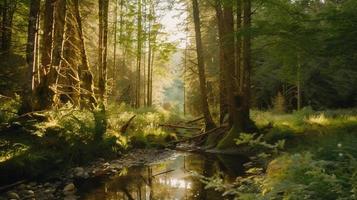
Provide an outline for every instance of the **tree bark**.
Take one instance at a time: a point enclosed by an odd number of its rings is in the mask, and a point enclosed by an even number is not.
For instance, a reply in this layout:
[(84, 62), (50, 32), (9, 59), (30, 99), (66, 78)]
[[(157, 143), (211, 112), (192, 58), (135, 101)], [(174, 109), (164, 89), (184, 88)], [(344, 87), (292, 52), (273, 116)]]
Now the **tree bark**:
[(195, 30), (196, 38), (196, 47), (198, 64), (199, 78), (200, 86), (202, 110), (205, 118), (206, 128), (207, 129), (211, 129), (215, 127), (215, 125), (211, 116), (210, 110), (209, 109), (207, 91), (206, 87), (205, 66), (204, 59), (202, 42), (200, 25), (201, 25), (200, 21), (199, 10), (198, 0), (192, 0), (193, 8), (193, 14)]
[(32, 94), (34, 87), (35, 64), (36, 64), (35, 60), (36, 42), (38, 36), (37, 27), (37, 22), (39, 17), (40, 5), (40, 0), (31, 0), (30, 4), (30, 8), (28, 28), (27, 39), (26, 52), (27, 72), (26, 81), (25, 81), (23, 89), (22, 104), (20, 111), (20, 113), (25, 113), (33, 111)]
[(142, 7), (141, 0), (138, 0), (138, 14), (137, 18), (138, 22), (137, 27), (137, 70), (136, 68), (137, 72), (136, 93), (136, 108), (139, 108), (141, 103), (141, 66), (142, 48)]
[(44, 20), (43, 35), (41, 51), (41, 68), (40, 72), (41, 76), (42, 77), (50, 71), (50, 69), (52, 53), (53, 27), (53, 20), (54, 4), (54, 0), (47, 0), (45, 1)]
[(99, 91), (99, 99), (103, 102), (101, 103), (105, 103), (106, 99), (105, 100), (106, 96), (107, 68), (107, 49), (108, 27), (108, 14), (109, 0), (100, 0), (98, 1), (99, 5), (99, 43), (98, 62), (99, 68), (98, 66), (99, 74), (99, 81), (98, 85)]
[(220, 0), (216, 0), (215, 11), (216, 9), (216, 14), (218, 29), (219, 40), (219, 44), (220, 52), (219, 50), (220, 55), (219, 64), (219, 71), (220, 71), (219, 75), (219, 79), (220, 99), (220, 124), (224, 123), (224, 119), (228, 112), (227, 98), (226, 95), (227, 91), (226, 90), (225, 76), (224, 74), (225, 66), (224, 59), (225, 61), (224, 50), (224, 44), (223, 40), (224, 32), (224, 19), (223, 15), (222, 6), (220, 2)]
[[(225, 21), (223, 39), (224, 46), (225, 70), (225, 76), (227, 91), (228, 104), (230, 119), (231, 129), (218, 144), (217, 148), (220, 149), (235, 148), (235, 143), (234, 139), (238, 138), (241, 132), (250, 132), (250, 130), (254, 128), (254, 124), (249, 117), (249, 106), (250, 84), (250, 73), (251, 69), (250, 62), (250, 45), (251, 39), (249, 33), (244, 35), (243, 42), (243, 54), (242, 61), (243, 65), (239, 73), (243, 73), (243, 85), (239, 85), (243, 89), (237, 94), (234, 93), (237, 91), (234, 78), (235, 71), (234, 58), (234, 44), (233, 5), (226, 1), (223, 6), (224, 20)], [(244, 14), (243, 27), (248, 30), (250, 27), (251, 11), (251, 4), (250, 0), (244, 0)], [(236, 61), (240, 63), (240, 60)]]
[[(44, 76), (39, 85), (36, 89), (36, 109), (41, 110), (50, 108), (54, 106), (59, 103), (57, 93), (57, 87), (58, 71), (59, 71), (62, 58), (64, 39), (64, 31), (66, 19), (66, 0), (58, 0), (55, 2), (53, 16), (54, 17), (53, 26), (51, 31), (53, 35), (52, 45), (45, 48), (50, 48), (52, 52), (52, 56), (50, 68), (48, 73)], [(46, 50), (47, 53), (50, 50)]]
[(81, 82), (80, 89), (81, 87), (81, 106), (85, 108), (93, 109), (97, 105), (97, 101), (95, 97), (94, 90), (94, 80), (93, 75), (90, 69), (86, 52), (83, 30), (79, 7), (79, 0), (74, 0), (75, 14), (77, 25), (77, 30), (79, 35), (80, 41), (79, 47), (80, 49), (81, 65), (79, 65), (79, 75)]
[(12, 33), (13, 18), (17, 5), (17, 1), (9, 0), (3, 0), (2, 15), (2, 25), (1, 30), (2, 28), (1, 43), (1, 54), (2, 54), (6, 55), (10, 53), (11, 49)]
[[(243, 81), (242, 100), (243, 98), (241, 111), (243, 120), (248, 124), (249, 120), (250, 121), (249, 117), (250, 113), (250, 89), (251, 85), (250, 85), (251, 63), (251, 37), (249, 31), (246, 32), (248, 33), (244, 35), (243, 40), (242, 46), (243, 50), (243, 55), (242, 59), (243, 63), (242, 71), (243, 77)], [(243, 0), (243, 10), (244, 14), (243, 21), (243, 28), (247, 30), (251, 27), (251, 0)]]
[(81, 60), (80, 43), (80, 38), (79, 33), (77, 27), (77, 23), (75, 13), (75, 7), (74, 0), (67, 0), (67, 13), (65, 31), (65, 37), (63, 51), (63, 56), (59, 71), (60, 75), (57, 82), (57, 90), (61, 103), (71, 102), (73, 106), (79, 107), (80, 103), (80, 80), (78, 71)]

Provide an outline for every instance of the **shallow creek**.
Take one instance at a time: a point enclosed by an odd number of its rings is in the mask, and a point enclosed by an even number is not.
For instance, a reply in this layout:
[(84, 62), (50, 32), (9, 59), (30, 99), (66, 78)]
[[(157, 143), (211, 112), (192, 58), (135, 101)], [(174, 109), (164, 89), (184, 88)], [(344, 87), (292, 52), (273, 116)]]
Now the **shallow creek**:
[(222, 177), (227, 181), (233, 181), (239, 175), (243, 174), (243, 164), (246, 160), (238, 156), (226, 155), (209, 155), (186, 153), (176, 152), (170, 158), (146, 165), (130, 167), (121, 169), (118, 173), (108, 178), (96, 178), (81, 180), (75, 183), (78, 187), (78, 192), (80, 199), (89, 200), (99, 199), (102, 200), (108, 199), (141, 200), (152, 200), (181, 199), (185, 200), (194, 199), (203, 199), (210, 200), (223, 199), (220, 193), (213, 190), (207, 190), (197, 177), (191, 173), (194, 172), (207, 176), (211, 176), (218, 173), (222, 173)]

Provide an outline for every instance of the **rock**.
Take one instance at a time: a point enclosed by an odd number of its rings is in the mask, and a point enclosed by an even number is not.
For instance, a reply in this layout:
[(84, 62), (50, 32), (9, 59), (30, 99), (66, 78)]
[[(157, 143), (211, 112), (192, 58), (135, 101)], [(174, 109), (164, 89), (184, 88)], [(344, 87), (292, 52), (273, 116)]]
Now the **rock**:
[(21, 190), (22, 190), (26, 189), (26, 185), (24, 184), (22, 184), (17, 187)]
[(24, 196), (29, 197), (34, 197), (35, 195), (34, 191), (30, 190), (26, 190), (23, 192)]
[(83, 178), (87, 179), (88, 178), (90, 177), (88, 172), (85, 172), (83, 176)]
[(33, 187), (36, 186), (36, 182), (31, 182), (30, 181), (29, 186)]
[(75, 185), (72, 183), (70, 183), (66, 185), (63, 190), (64, 193), (69, 192), (74, 192), (76, 189)]
[(20, 199), (19, 195), (17, 193), (13, 192), (8, 192), (7, 195), (9, 199)]
[(78, 177), (82, 177), (84, 174), (84, 169), (81, 167), (76, 167), (76, 169), (75, 167), (73, 171), (75, 176)]

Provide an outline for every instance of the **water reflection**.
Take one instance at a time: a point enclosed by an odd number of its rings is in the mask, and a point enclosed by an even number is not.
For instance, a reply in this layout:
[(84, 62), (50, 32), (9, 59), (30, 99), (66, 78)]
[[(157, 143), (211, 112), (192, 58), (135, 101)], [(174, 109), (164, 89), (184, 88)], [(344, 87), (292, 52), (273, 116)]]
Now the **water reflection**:
[(205, 199), (210, 200), (223, 199), (219, 193), (215, 191), (204, 189), (205, 185), (189, 172), (195, 171), (206, 176), (211, 176), (218, 172), (222, 172), (223, 176), (226, 181), (232, 181), (238, 175), (243, 174), (242, 165), (245, 159), (235, 156), (221, 156), (190, 154), (180, 154), (171, 159), (161, 163), (148, 166), (130, 168), (126, 173), (121, 173), (107, 180), (92, 180), (81, 184), (80, 190), (82, 199), (90, 200), (99, 199), (115, 200), (119, 199), (128, 200), (170, 200), (180, 199), (184, 200), (199, 199)]

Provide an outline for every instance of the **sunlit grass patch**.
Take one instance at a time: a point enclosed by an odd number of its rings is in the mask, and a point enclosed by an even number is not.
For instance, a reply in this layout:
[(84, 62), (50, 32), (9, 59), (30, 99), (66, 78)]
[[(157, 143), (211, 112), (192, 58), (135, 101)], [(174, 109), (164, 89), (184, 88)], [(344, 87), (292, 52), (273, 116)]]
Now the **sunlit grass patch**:
[(327, 118), (324, 114), (324, 113), (321, 114), (309, 116), (307, 117), (306, 122), (310, 124), (326, 125), (329, 125), (330, 123), (330, 119)]
[(6, 140), (1, 139), (0, 142), (0, 162), (3, 162), (21, 154), (25, 152), (29, 149), (29, 146), (21, 143), (12, 143)]

